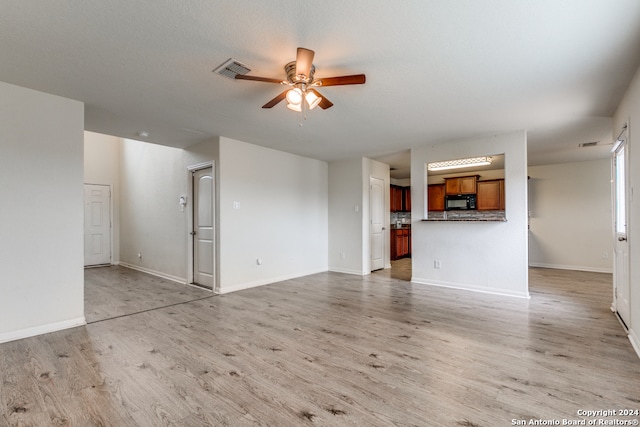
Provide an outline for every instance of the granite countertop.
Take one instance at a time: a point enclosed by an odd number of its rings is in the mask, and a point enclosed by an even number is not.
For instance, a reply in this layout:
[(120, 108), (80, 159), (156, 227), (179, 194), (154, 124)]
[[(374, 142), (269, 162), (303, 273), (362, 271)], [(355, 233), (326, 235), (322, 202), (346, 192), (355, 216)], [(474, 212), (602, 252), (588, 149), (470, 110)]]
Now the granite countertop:
[(395, 224), (391, 224), (390, 228), (393, 229), (409, 229), (411, 228), (411, 224), (402, 224), (402, 226), (400, 227), (396, 227), (398, 226), (394, 223)]
[(428, 212), (428, 216), (426, 219), (422, 219), (421, 221), (432, 222), (450, 222), (454, 221), (459, 222), (505, 222), (507, 221), (504, 210), (494, 211), (461, 210), (459, 211), (432, 211)]

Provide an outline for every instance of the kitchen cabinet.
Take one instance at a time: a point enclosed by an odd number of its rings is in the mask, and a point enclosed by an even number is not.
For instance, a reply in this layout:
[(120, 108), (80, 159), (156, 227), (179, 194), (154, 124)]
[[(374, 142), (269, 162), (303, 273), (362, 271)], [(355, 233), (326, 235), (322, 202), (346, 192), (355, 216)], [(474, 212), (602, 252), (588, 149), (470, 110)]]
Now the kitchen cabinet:
[(495, 179), (497, 180), (477, 181), (477, 210), (505, 210), (504, 183), (504, 179)]
[(395, 260), (401, 258), (411, 256), (411, 227), (403, 227), (401, 228), (393, 228), (391, 231), (391, 240), (390, 242), (391, 250), (390, 259)]
[(411, 194), (410, 187), (403, 187), (403, 198), (404, 206), (403, 204), (404, 211), (410, 212), (411, 210)]
[(396, 186), (392, 185), (390, 188), (390, 210), (393, 212), (402, 211), (402, 191), (401, 187)]
[(407, 212), (411, 210), (411, 200), (410, 187), (402, 187), (394, 185), (390, 185), (390, 210), (393, 212)]
[(447, 195), (468, 194), (476, 194), (476, 186), (478, 175), (474, 175), (472, 176), (468, 176), (449, 178), (445, 178), (445, 192)]
[(428, 186), (428, 211), (444, 211), (445, 207), (445, 184), (432, 184)]

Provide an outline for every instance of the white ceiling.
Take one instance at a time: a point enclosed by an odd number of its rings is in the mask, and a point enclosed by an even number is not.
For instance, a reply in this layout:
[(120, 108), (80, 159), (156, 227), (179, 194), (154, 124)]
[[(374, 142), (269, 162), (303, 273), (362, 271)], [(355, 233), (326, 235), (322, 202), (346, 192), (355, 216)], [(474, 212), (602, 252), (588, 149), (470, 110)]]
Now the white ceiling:
[[(612, 142), (611, 117), (640, 62), (640, 2), (636, 0), (432, 0), (398, 1), (364, 0), (309, 2), (297, 0), (193, 0), (182, 2), (150, 0), (3, 0), (0, 16), (0, 80), (85, 102), (85, 129), (134, 139), (139, 130), (149, 131), (148, 141), (181, 148), (219, 135), (324, 160), (364, 156), (380, 159), (417, 145), (524, 129), (528, 131), (530, 165), (607, 157), (609, 146), (579, 149), (577, 144), (591, 141)], [(285, 79), (284, 64), (294, 59), (297, 46), (315, 50), (316, 78), (365, 72), (368, 81), (364, 85), (327, 87), (320, 91), (335, 104), (332, 109), (311, 111), (306, 121), (280, 104), (269, 111), (259, 108), (283, 89), (277, 85), (250, 81), (234, 81), (211, 72), (230, 57), (249, 65), (252, 75)]]

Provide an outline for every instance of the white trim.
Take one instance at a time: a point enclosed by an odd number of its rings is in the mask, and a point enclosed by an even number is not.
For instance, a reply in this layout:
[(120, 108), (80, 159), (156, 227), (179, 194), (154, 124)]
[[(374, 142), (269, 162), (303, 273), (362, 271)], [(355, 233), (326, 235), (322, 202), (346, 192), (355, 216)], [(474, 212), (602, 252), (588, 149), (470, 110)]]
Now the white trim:
[(224, 294), (248, 289), (266, 285), (284, 281), (315, 274), (322, 273), (328, 271), (325, 269), (320, 269), (311, 271), (287, 275), (283, 276), (260, 280), (252, 282), (236, 284), (220, 288), (219, 293)]
[(579, 271), (591, 272), (604, 273), (613, 273), (613, 268), (602, 268), (583, 266), (566, 265), (552, 264), (540, 263), (530, 262), (528, 267), (542, 268), (557, 269)]
[(628, 335), (628, 337), (631, 343), (633, 348), (638, 356), (639, 358), (640, 356), (640, 340), (637, 335), (636, 335), (634, 330), (630, 329)]
[(196, 170), (205, 169), (209, 167), (213, 167), (214, 162), (212, 161), (206, 161), (208, 162), (204, 162), (197, 164), (187, 166), (187, 170), (191, 172)]
[(459, 283), (435, 281), (416, 278), (412, 276), (411, 282), (413, 283), (431, 286), (439, 287), (462, 290), (482, 293), (503, 296), (530, 299), (530, 296), (528, 292), (513, 292), (498, 288), (493, 288)]
[(369, 273), (362, 271), (350, 269), (346, 269), (334, 267), (330, 267), (328, 271), (338, 273), (357, 275), (362, 276), (370, 274), (370, 271)]
[(39, 335), (58, 331), (62, 330), (86, 325), (86, 320), (84, 316), (59, 322), (51, 323), (10, 332), (0, 334), (0, 343), (2, 343), (31, 337)]
[(194, 266), (193, 235), (190, 234), (193, 229), (193, 205), (194, 201), (193, 182), (193, 175), (196, 171), (209, 168), (212, 169), (213, 186), (212, 190), (214, 231), (213, 244), (213, 284), (212, 291), (215, 293), (220, 293), (218, 275), (218, 258), (217, 253), (218, 225), (216, 212), (218, 188), (218, 179), (216, 174), (215, 161), (208, 161), (201, 163), (187, 166), (187, 192), (188, 196), (191, 200), (187, 202), (188, 211), (186, 216), (187, 226), (187, 250), (186, 269), (187, 277), (185, 282), (191, 285), (194, 281), (194, 276), (193, 272)]
[(182, 284), (187, 284), (186, 278), (171, 275), (154, 270), (132, 264), (127, 263), (122, 261), (118, 264), (123, 267), (124, 267), (149, 274), (158, 277), (172, 281)]
[(191, 287), (196, 288), (201, 290), (210, 292), (215, 294), (214, 290), (206, 287), (191, 283), (186, 283), (186, 285)]

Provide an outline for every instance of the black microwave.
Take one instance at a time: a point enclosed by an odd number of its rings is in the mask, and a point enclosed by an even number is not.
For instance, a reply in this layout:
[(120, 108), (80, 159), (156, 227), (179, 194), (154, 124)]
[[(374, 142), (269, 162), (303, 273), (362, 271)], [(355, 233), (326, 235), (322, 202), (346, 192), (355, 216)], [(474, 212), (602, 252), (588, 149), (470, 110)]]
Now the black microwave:
[(464, 195), (449, 195), (445, 196), (445, 210), (476, 210), (476, 194), (466, 194)]

